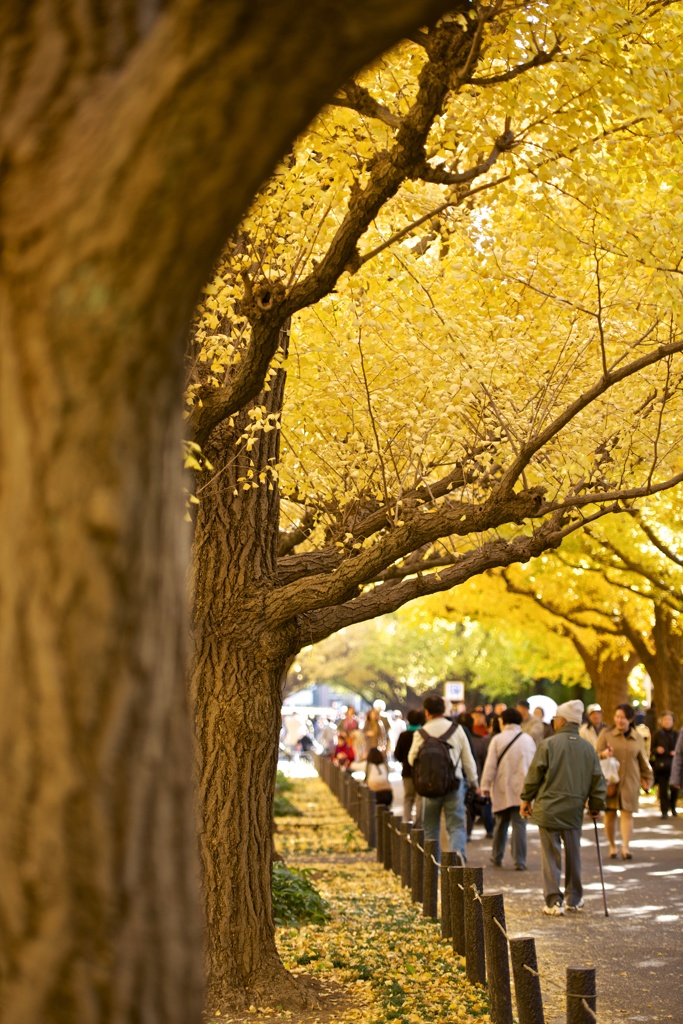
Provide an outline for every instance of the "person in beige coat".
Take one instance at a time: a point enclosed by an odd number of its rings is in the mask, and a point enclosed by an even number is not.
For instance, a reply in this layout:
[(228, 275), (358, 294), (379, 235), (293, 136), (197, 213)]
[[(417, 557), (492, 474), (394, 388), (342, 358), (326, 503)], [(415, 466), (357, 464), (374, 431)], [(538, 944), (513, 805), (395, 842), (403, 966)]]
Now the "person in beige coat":
[(634, 725), (634, 710), (629, 704), (619, 704), (615, 711), (613, 726), (602, 731), (597, 740), (597, 752), (600, 760), (614, 755), (619, 763), (619, 782), (616, 794), (608, 797), (605, 814), (605, 828), (610, 846), (610, 859), (617, 859), (618, 853), (616, 843), (616, 818), (618, 812), (621, 835), (621, 859), (632, 860), (629, 848), (633, 830), (633, 813), (638, 809), (640, 788), (647, 790), (653, 785), (654, 778), (650, 764), (647, 758), (643, 739)]

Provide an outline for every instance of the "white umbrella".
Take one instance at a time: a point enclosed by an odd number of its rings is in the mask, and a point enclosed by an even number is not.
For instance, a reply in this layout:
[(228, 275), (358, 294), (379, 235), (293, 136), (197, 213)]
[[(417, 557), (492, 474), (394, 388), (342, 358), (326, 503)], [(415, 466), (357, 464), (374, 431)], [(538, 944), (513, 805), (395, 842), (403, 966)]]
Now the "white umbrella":
[(532, 714), (536, 707), (540, 707), (543, 712), (543, 721), (548, 724), (555, 715), (559, 704), (551, 698), (545, 695), (534, 695), (528, 698), (530, 711)]

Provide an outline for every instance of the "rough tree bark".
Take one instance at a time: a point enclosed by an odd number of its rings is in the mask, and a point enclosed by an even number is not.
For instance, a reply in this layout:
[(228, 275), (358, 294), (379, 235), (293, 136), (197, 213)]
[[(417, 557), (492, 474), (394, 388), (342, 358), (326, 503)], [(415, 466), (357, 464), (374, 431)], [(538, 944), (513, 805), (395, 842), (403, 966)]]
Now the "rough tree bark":
[(654, 619), (652, 628), (648, 636), (625, 623), (625, 630), (652, 680), (653, 688), (653, 703), (659, 715), (665, 710), (673, 711), (678, 729), (683, 721), (683, 638), (680, 625), (680, 615), (675, 613), (670, 606), (660, 602), (655, 602), (653, 607)]
[[(203, 450), (216, 471), (202, 491), (195, 529), (195, 573), (193, 627), (195, 647), (192, 694), (198, 740), (201, 849), (208, 927), (208, 1009), (222, 1012), (227, 1005), (272, 1004), (274, 1000), (292, 1006), (306, 1003), (306, 996), (283, 969), (275, 947), (271, 908), (271, 878), (274, 788), (284, 675), (290, 656), (299, 648), (298, 633), (293, 623), (272, 629), (263, 614), (263, 597), (276, 583), (279, 512), (278, 484), (245, 488), (243, 481), (251, 470), (257, 477), (278, 462), (279, 430), (263, 435), (250, 456), (237, 441), (249, 422), (248, 407), (230, 424), (223, 422)], [(269, 391), (259, 398), (272, 413), (281, 409), (285, 372), (279, 371)]]
[(191, 784), (191, 749), (185, 693), (184, 610), (185, 540), (182, 535), (180, 453), (183, 343), (198, 289), (254, 191), (294, 136), (347, 75), (409, 29), (448, 6), (434, 0), (360, 0), (277, 3), (137, 0), (134, 4), (30, 0), (0, 10), (0, 147), (2, 155), (0, 298), (0, 566), (0, 814), (0, 1022), (185, 1024), (198, 1018), (202, 1000), (201, 936)]
[(614, 651), (613, 644), (598, 645), (596, 650), (591, 650), (574, 635), (568, 635), (582, 659), (592, 683), (597, 701), (602, 707), (605, 719), (609, 724), (617, 704), (628, 702), (628, 681), (631, 671), (640, 661), (640, 657), (632, 650), (624, 654)]

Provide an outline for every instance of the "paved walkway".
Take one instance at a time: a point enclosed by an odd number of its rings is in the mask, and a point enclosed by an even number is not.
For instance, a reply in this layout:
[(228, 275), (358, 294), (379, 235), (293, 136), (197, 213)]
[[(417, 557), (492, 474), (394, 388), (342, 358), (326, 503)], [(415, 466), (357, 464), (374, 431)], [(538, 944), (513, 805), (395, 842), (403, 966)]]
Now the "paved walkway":
[[(561, 918), (544, 918), (538, 833), (535, 827), (528, 828), (529, 843), (528, 872), (522, 873), (489, 865), (485, 873), (486, 889), (505, 892), (509, 934), (530, 934), (536, 937), (540, 968), (550, 972), (548, 978), (563, 986), (566, 966), (596, 966), (599, 1021), (613, 1022), (683, 1021), (683, 822), (680, 818), (663, 821), (651, 806), (637, 815), (631, 862), (603, 860), (609, 915), (605, 919), (593, 823), (587, 821), (582, 834), (582, 869), (586, 904), (583, 912)], [(488, 864), (490, 844), (479, 825), (469, 846), (471, 863)], [(561, 998), (546, 986), (543, 996), (549, 1011), (547, 1024), (566, 1020)], [(602, 825), (598, 827), (604, 859), (608, 848)]]
[[(661, 820), (653, 798), (647, 798), (636, 817), (631, 862), (608, 860), (608, 847), (601, 822), (599, 826), (609, 913), (605, 919), (593, 824), (587, 819), (581, 838), (586, 907), (583, 912), (555, 919), (542, 915), (543, 904), (538, 829), (528, 826), (528, 872), (514, 872), (508, 847), (502, 869), (489, 864), (491, 843), (478, 823), (468, 846), (468, 863), (485, 867), (485, 889), (504, 892), (508, 934), (535, 936), (547, 1024), (566, 1022), (564, 999), (566, 966), (595, 966), (597, 970), (598, 1018), (601, 1024), (673, 1021), (683, 1023), (683, 816)], [(401, 785), (396, 780), (394, 810), (401, 813)]]

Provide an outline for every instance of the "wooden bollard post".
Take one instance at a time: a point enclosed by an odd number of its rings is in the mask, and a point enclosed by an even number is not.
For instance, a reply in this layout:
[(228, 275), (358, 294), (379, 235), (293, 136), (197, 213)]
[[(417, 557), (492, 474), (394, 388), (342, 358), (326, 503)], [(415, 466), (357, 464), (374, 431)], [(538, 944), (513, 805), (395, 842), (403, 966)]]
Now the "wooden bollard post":
[(534, 937), (525, 936), (510, 939), (510, 953), (514, 980), (516, 1001), (519, 1024), (545, 1024), (535, 944)]
[[(374, 812), (376, 824), (376, 835), (377, 839), (376, 848), (376, 859), (379, 864), (384, 864), (384, 845), (386, 834), (384, 819), (389, 809), (382, 805), (375, 805)], [(374, 804), (374, 794), (370, 791), (371, 798)]]
[(449, 883), (449, 891), (451, 910), (450, 914), (452, 935), (452, 946), (454, 954), (465, 957), (466, 953), (465, 914), (464, 866), (448, 867)]
[(423, 860), (424, 864), (423, 897), (423, 916), (436, 919), (438, 915), (438, 870), (436, 858), (439, 848), (438, 840), (425, 840)]
[(567, 1024), (594, 1024), (596, 1010), (596, 973), (595, 968), (575, 968), (567, 967)]
[(392, 833), (392, 870), (397, 877), (401, 879), (402, 863), (402, 837), (401, 832), (402, 816), (392, 815), (393, 819), (392, 823), (394, 830)]
[(392, 864), (393, 842), (393, 817), (389, 809), (383, 819), (385, 831), (384, 846), (384, 869), (391, 870)]
[(500, 893), (481, 894), (485, 949), (485, 957), (489, 994), (489, 1011), (492, 1024), (513, 1024), (511, 983), (508, 953), (508, 941), (505, 930), (504, 895)]
[(410, 835), (412, 828), (412, 823), (403, 821), (400, 826), (401, 838), (400, 865), (401, 863), (401, 881), (404, 888), (411, 888), (411, 850)]
[(477, 897), (483, 892), (483, 868), (464, 868), (465, 929), (466, 941), (466, 976), (470, 983), (486, 985), (485, 951), (481, 903)]
[(367, 831), (364, 811), (363, 794), (363, 787), (359, 780), (353, 779), (354, 810), (354, 819), (359, 829), (367, 842)]
[(375, 809), (375, 801), (373, 792), (363, 785), (362, 790), (362, 796), (366, 810), (367, 830), (367, 839), (369, 848), (372, 849), (377, 846), (378, 838), (378, 833)]
[(423, 871), (424, 862), (421, 848), (424, 844), (424, 830), (420, 828), (413, 828), (411, 832), (411, 898), (413, 902), (421, 903), (423, 898), (423, 888), (424, 884)]
[(458, 860), (458, 854), (454, 851), (444, 851), (441, 855), (441, 872), (440, 876), (441, 890), (441, 932), (442, 938), (451, 938), (452, 934), (450, 892), (450, 877), (448, 873), (450, 867), (456, 865)]
[(360, 781), (355, 782), (356, 789), (358, 814), (357, 813), (358, 826), (366, 841), (368, 841), (369, 825), (367, 814), (367, 805), (365, 797), (365, 787)]

